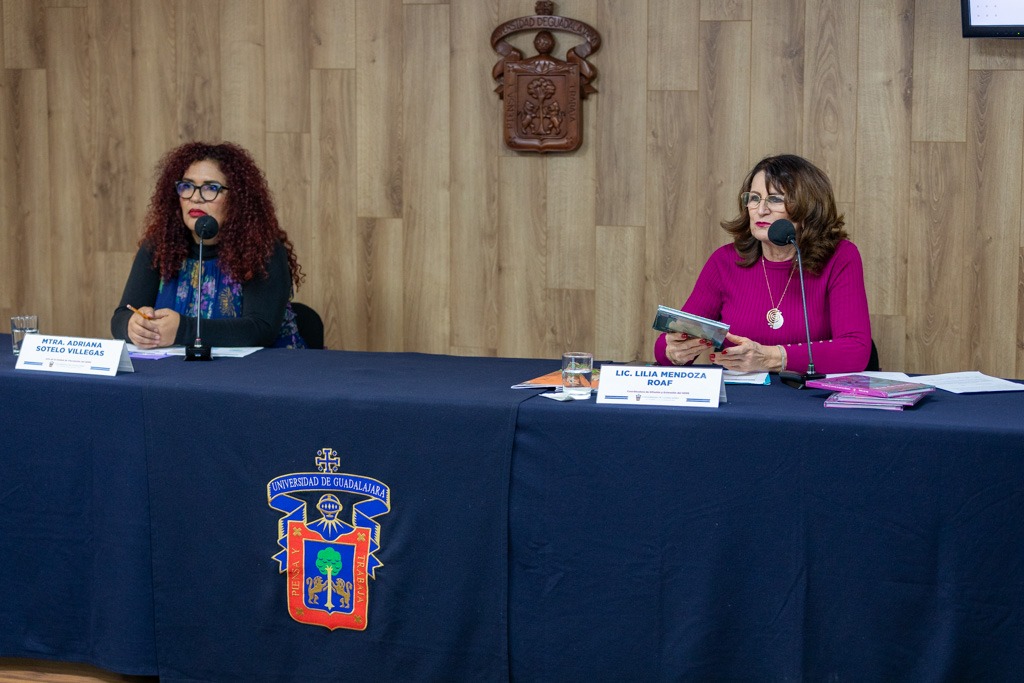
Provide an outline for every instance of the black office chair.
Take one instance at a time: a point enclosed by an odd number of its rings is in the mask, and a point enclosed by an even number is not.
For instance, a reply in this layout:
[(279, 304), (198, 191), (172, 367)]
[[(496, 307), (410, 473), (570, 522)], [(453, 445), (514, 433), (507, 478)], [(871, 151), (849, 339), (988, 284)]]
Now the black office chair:
[(290, 305), (295, 315), (298, 331), (305, 341), (308, 348), (313, 349), (324, 349), (324, 324), (319, 314), (312, 308), (307, 305), (293, 301)]
[(872, 338), (871, 350), (867, 366), (864, 370), (869, 371), (880, 371), (880, 364), (878, 351), (874, 341)]

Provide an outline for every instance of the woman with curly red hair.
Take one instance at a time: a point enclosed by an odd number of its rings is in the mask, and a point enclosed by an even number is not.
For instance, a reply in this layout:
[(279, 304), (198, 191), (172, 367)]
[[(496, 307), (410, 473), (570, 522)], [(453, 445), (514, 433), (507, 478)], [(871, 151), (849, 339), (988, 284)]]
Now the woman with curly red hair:
[[(196, 289), (201, 290), (202, 339), (209, 346), (251, 346), (306, 347), (297, 329), (289, 300), (304, 277), (286, 232), (279, 225), (265, 177), (246, 150), (232, 143), (212, 144), (192, 141), (169, 152), (158, 165), (158, 177), (146, 217), (146, 228), (120, 302), (111, 319), (113, 337), (127, 340), (144, 349), (191, 343), (196, 337)], [(214, 237), (203, 240), (202, 284), (199, 280), (199, 242), (195, 223), (205, 215), (215, 219), (220, 229)]]

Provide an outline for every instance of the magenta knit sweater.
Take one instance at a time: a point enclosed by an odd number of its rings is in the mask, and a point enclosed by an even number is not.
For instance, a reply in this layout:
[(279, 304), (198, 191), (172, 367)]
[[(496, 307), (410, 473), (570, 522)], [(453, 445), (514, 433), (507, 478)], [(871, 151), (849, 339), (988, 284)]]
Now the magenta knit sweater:
[[(728, 323), (732, 334), (749, 338), (763, 345), (784, 345), (787, 353), (787, 369), (802, 372), (807, 371), (808, 359), (798, 273), (794, 273), (787, 290), (787, 283), (791, 270), (791, 262), (781, 262), (759, 261), (747, 269), (738, 265), (734, 245), (728, 244), (716, 250), (705, 264), (689, 297), (681, 310)], [(871, 346), (871, 332), (861, 257), (853, 242), (842, 240), (819, 275), (804, 274), (815, 371), (823, 373), (859, 372), (866, 368)], [(783, 315), (784, 325), (775, 331), (767, 324), (766, 315), (772, 305), (766, 280), (766, 273), (772, 296)], [(654, 349), (656, 361), (661, 365), (672, 365), (665, 354), (666, 343), (663, 334), (657, 338)]]

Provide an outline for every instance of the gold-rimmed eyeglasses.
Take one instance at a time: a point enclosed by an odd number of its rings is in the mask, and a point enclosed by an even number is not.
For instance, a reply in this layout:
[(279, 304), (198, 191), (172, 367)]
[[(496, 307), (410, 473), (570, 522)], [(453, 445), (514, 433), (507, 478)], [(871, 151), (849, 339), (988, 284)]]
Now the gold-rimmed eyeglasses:
[(778, 211), (784, 210), (786, 207), (784, 195), (776, 194), (769, 194), (763, 197), (760, 193), (754, 192), (745, 192), (740, 195), (741, 203), (749, 209), (757, 209), (764, 200), (769, 210)]

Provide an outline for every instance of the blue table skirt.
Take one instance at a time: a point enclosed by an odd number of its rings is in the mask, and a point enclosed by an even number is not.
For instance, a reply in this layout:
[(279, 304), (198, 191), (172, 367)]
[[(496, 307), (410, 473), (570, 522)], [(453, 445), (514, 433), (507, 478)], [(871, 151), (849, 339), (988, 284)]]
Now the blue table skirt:
[[(177, 387), (160, 386), (146, 392), (146, 447), (150, 481), (158, 658), (162, 680), (507, 680), (508, 478), (518, 403), (533, 393), (510, 390), (511, 384), (548, 371), (553, 361), (515, 361), (406, 354), (320, 354), (317, 364), (308, 362), (310, 352), (268, 351), (246, 359), (244, 382), (227, 362), (188, 370)], [(369, 478), (389, 487), (390, 511), (378, 516), (380, 565), (369, 582), (365, 630), (336, 629), (296, 621), (287, 610), (289, 582), (274, 559), (281, 513), (268, 505), (267, 483), (288, 474), (316, 472), (315, 456), (326, 447), (338, 452), (339, 472)], [(362, 498), (337, 492), (351, 523), (351, 505)], [(307, 499), (308, 520), (317, 518), (317, 492)], [(196, 649), (195, 641), (215, 645)]]
[(521, 406), (514, 453), (511, 501), (510, 641), (512, 678), (525, 680), (606, 680), (627, 676), (636, 680), (1013, 680), (1024, 665), (1024, 393), (959, 396), (940, 392), (907, 413), (822, 408), (827, 392), (793, 390), (777, 384), (770, 387), (729, 386), (729, 402), (718, 409), (611, 408), (593, 403), (552, 406), (536, 399)]
[[(724, 680), (1007, 680), (1024, 665), (1024, 394), (951, 395), (940, 391), (907, 413), (823, 409), (824, 393), (782, 387), (729, 386), (729, 401), (718, 409), (603, 406), (593, 402), (556, 403), (508, 386), (557, 368), (557, 361), (331, 352), (262, 351), (247, 358), (198, 363), (136, 361), (136, 374), (99, 378), (14, 371), (9, 346), (0, 341), (4, 451), (0, 466), (0, 655), (86, 662), (122, 673), (160, 675), (163, 680)], [(388, 510), (368, 511), (378, 566), (367, 582), (365, 628), (324, 628), (292, 615), (293, 593), (277, 559), (284, 515), (267, 486), (287, 475), (314, 473), (325, 450), (336, 453), (336, 471), (386, 485)], [(322, 490), (297, 494), (300, 527), (316, 521)], [(348, 522), (359, 495), (336, 494)]]
[(150, 549), (150, 513), (144, 441), (144, 413), (141, 387), (137, 382), (14, 371), (9, 341), (0, 337), (0, 384), (4, 401), (0, 411), (3, 450), (0, 463), (0, 655), (82, 662), (129, 674), (155, 674), (156, 664)]

